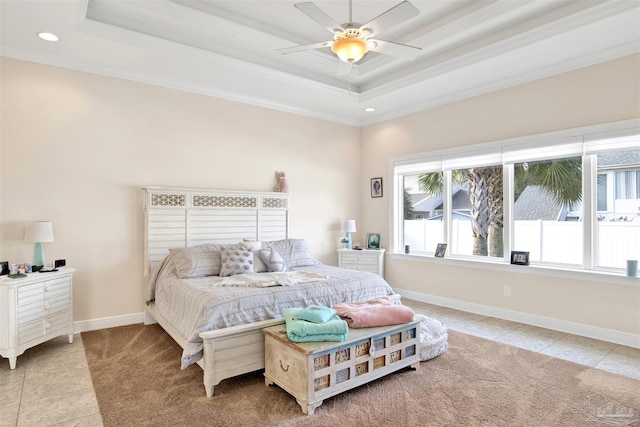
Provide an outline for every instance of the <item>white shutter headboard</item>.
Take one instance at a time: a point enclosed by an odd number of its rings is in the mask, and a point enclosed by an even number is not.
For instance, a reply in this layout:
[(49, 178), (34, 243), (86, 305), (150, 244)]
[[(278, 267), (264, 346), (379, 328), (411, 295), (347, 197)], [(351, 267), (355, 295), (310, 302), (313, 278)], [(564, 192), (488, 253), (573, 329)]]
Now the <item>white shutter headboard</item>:
[(172, 188), (146, 187), (144, 191), (144, 245), (145, 275), (168, 255), (170, 248), (192, 246), (205, 243), (237, 243), (243, 239), (268, 241), (289, 238), (288, 225), (289, 193)]

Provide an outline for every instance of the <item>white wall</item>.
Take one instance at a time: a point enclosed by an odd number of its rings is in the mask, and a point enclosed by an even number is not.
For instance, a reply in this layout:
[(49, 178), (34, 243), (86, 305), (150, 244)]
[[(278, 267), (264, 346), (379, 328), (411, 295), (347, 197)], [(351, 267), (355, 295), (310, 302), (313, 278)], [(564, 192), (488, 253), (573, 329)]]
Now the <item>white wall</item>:
[(357, 128), (164, 88), (10, 59), (1, 58), (0, 260), (13, 262), (32, 261), (33, 245), (22, 241), (25, 223), (32, 220), (52, 220), (56, 242), (44, 244), (47, 260), (66, 257), (68, 265), (78, 268), (74, 278), (74, 317), (77, 321), (143, 312), (143, 219), (141, 186), (156, 186), (273, 191), (275, 170), (286, 171), (291, 189), (291, 212), (290, 235), (307, 239), (314, 256), (328, 264), (337, 263), (336, 246), (341, 220), (357, 217), (359, 210), (360, 132)]
[[(635, 55), (436, 108), (364, 128), (362, 134), (362, 193), (366, 193), (366, 178), (378, 176), (388, 177), (390, 157), (555, 131), (640, 117), (640, 56)], [(640, 335), (640, 287), (495, 271), (449, 264), (420, 262), (386, 256), (386, 278), (392, 286), (445, 299), (509, 310), (636, 335)], [(382, 230), (389, 236), (389, 197), (372, 199), (363, 194), (361, 222), (364, 230)], [(503, 297), (503, 285), (511, 285), (511, 297)]]

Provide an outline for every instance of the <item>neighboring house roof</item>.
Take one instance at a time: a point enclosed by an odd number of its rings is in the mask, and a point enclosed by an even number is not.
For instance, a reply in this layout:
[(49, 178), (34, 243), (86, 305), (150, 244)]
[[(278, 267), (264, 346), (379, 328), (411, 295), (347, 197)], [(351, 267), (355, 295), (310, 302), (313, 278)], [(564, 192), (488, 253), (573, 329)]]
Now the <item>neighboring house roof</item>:
[(440, 196), (428, 197), (426, 194), (422, 193), (414, 196), (420, 196), (420, 198), (415, 198), (418, 200), (413, 203), (412, 207), (414, 212), (429, 212), (437, 209), (437, 206), (442, 204), (442, 197)]
[(563, 207), (554, 202), (552, 196), (540, 186), (534, 185), (529, 185), (524, 190), (514, 204), (514, 220), (544, 220), (557, 221), (560, 217), (564, 210)]
[[(427, 197), (424, 193), (412, 195), (412, 202), (414, 201), (413, 197), (421, 195), (421, 198), (415, 198), (419, 201), (414, 203), (412, 206), (414, 212), (429, 212), (435, 210), (443, 210), (443, 202), (441, 196)], [(452, 210), (471, 210), (471, 204), (467, 192), (462, 189), (458, 189), (454, 194), (452, 198)]]
[(624, 167), (629, 166), (629, 167), (633, 166), (638, 167), (640, 164), (640, 150), (628, 151), (598, 154), (598, 169), (607, 169)]

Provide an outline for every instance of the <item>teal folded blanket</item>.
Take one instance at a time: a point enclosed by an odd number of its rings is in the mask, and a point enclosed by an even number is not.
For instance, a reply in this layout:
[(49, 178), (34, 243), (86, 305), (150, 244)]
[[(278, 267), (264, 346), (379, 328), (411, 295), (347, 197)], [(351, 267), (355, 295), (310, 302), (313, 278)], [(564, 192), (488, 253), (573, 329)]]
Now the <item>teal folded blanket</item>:
[(310, 305), (295, 314), (295, 319), (301, 320), (305, 320), (310, 322), (319, 323), (324, 323), (332, 319), (337, 313), (333, 308), (317, 305)]
[(296, 315), (301, 312), (304, 308), (290, 308), (283, 311), (285, 320), (288, 338), (293, 342), (301, 342), (342, 341), (346, 340), (348, 332), (348, 326), (346, 322), (335, 315), (324, 323), (315, 323), (297, 319)]

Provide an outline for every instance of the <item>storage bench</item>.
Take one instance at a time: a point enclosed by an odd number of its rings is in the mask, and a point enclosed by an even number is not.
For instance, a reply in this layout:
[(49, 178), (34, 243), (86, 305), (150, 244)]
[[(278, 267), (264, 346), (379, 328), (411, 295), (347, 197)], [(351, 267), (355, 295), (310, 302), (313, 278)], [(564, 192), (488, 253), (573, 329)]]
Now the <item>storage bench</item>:
[(314, 411), (325, 399), (371, 381), (408, 366), (418, 369), (420, 361), (418, 351), (420, 335), (420, 325), (418, 321), (408, 323), (374, 328), (349, 329), (347, 340), (340, 342), (322, 342), (294, 343), (287, 338), (285, 324), (264, 329), (265, 339), (265, 384), (269, 387), (273, 382), (295, 397), (304, 414), (312, 415)]

